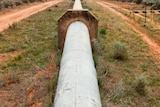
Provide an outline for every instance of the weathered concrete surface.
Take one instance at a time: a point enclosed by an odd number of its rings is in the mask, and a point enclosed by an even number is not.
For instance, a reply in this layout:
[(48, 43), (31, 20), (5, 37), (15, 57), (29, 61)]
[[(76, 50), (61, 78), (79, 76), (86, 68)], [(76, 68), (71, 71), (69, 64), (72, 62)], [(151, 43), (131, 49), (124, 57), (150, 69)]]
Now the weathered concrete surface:
[(82, 5), (80, 0), (75, 0), (75, 2), (73, 8), (75, 10), (82, 10), (82, 8), (83, 10)]
[(90, 38), (91, 41), (93, 38), (97, 38), (98, 32), (98, 22), (96, 18), (87, 10), (83, 9), (84, 10), (68, 10), (58, 21), (58, 48), (62, 50), (63, 50), (64, 42), (65, 42), (66, 34), (68, 27), (71, 23), (76, 21), (80, 21), (86, 24), (89, 30)]
[(76, 0), (74, 6), (73, 10), (68, 10), (58, 21), (58, 46), (63, 52), (60, 68), (57, 90), (56, 89), (56, 94), (53, 107), (102, 107), (99, 92), (98, 84), (97, 80), (97, 76), (93, 59), (91, 45), (91, 41), (93, 38), (97, 38), (98, 24), (98, 22), (94, 16), (87, 10), (82, 9), (81, 5), (80, 0)]

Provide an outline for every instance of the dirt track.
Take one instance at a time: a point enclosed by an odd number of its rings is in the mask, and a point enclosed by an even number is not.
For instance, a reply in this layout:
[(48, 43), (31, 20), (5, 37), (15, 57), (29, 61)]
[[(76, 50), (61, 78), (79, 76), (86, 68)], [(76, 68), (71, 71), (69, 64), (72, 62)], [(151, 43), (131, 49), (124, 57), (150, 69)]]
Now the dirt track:
[(157, 57), (155, 58), (160, 59), (160, 46), (150, 38), (149, 37), (146, 31), (141, 27), (129, 18), (121, 13), (112, 8), (114, 6), (116, 9), (116, 6), (112, 5), (110, 4), (112, 3), (108, 3), (108, 6), (106, 1), (105, 3), (103, 2), (98, 2), (96, 3), (108, 9), (114, 13), (115, 14), (119, 16), (124, 20), (125, 20), (130, 27), (132, 27), (132, 29), (141, 35), (143, 40), (148, 44), (152, 52), (151, 52), (154, 57)]
[(12, 25), (12, 23), (17, 22), (30, 16), (41, 11), (47, 9), (45, 8), (51, 7), (51, 6), (60, 2), (64, 0), (54, 0), (47, 2), (43, 3), (35, 4), (37, 5), (30, 6), (24, 9), (21, 9), (20, 11), (20, 9), (15, 12), (11, 13), (13, 12), (9, 12), (7, 15), (7, 13), (3, 15), (0, 15), (0, 32), (1, 32), (9, 27), (9, 25)]
[[(100, 2), (111, 7), (113, 7), (117, 9), (120, 9), (124, 11), (129, 13), (132, 12), (132, 11), (124, 8), (118, 5), (113, 4), (108, 2)], [(146, 18), (146, 21), (150, 22), (151, 24), (157, 26), (159, 28), (160, 28), (160, 24), (156, 23), (158, 22), (152, 21), (152, 19), (148, 18)], [(134, 14), (134, 15), (144, 19), (145, 17), (139, 14)]]

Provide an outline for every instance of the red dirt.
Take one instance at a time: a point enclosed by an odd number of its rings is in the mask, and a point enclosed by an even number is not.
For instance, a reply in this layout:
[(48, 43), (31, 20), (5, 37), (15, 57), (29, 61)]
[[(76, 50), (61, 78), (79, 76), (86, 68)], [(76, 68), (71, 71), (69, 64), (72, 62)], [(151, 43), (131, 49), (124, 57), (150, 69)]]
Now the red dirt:
[(49, 80), (50, 82), (55, 74), (56, 76), (57, 67), (56, 69), (54, 64), (49, 64), (47, 68), (39, 71), (35, 74), (34, 75), (27, 73), (20, 76), (19, 77), (16, 73), (15, 76), (18, 76), (20, 83), (15, 83), (9, 84), (0, 88), (0, 107), (42, 107), (46, 104), (49, 104), (51, 101), (51, 99), (49, 95), (48, 88)]
[(52, 0), (52, 1), (41, 3), (39, 3), (35, 5), (27, 7), (24, 9), (17, 9), (17, 11), (11, 12), (5, 14), (1, 14), (0, 17), (0, 32), (1, 32), (9, 27), (9, 25), (11, 25), (15, 22), (21, 21), (21, 20), (26, 18), (30, 16), (46, 9), (47, 8), (52, 6), (53, 5), (58, 3), (62, 1), (63, 0)]
[(108, 5), (105, 4), (108, 2), (103, 3), (105, 2), (98, 2), (96, 3), (108, 9), (114, 13), (115, 14), (119, 16), (124, 20), (125, 20), (130, 27), (135, 31), (141, 35), (143, 40), (148, 44), (151, 50), (152, 55), (158, 59), (160, 59), (160, 47), (153, 39), (149, 38), (148, 34), (146, 33), (148, 32), (144, 30), (146, 29), (144, 29), (137, 24), (129, 18), (121, 13), (112, 8), (114, 6), (115, 8), (118, 7), (114, 5), (110, 5), (112, 3), (108, 3), (110, 4)]

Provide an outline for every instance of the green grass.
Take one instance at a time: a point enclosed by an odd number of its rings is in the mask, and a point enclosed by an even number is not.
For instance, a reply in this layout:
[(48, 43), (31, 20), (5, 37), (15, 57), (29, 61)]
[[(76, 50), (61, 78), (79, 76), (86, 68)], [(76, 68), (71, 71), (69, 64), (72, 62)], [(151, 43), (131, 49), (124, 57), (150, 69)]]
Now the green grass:
[(106, 35), (106, 30), (105, 29), (101, 29), (100, 32), (101, 35)]
[[(157, 92), (150, 91), (149, 92), (150, 88), (155, 91), (157, 87), (159, 87), (157, 84), (157, 80), (159, 77), (160, 69), (157, 65), (156, 67), (156, 62), (160, 62), (157, 59), (151, 56), (150, 51), (147, 44), (143, 41), (142, 40), (141, 36), (138, 34), (127, 25), (126, 22), (116, 15), (110, 11), (101, 7), (96, 4), (87, 2), (89, 3), (87, 4), (93, 9), (92, 11), (93, 13), (99, 21), (99, 32), (102, 28), (106, 30), (106, 34), (105, 35), (101, 35), (101, 31), (99, 34), (98, 39), (98, 43), (100, 47), (102, 50), (100, 54), (94, 53), (94, 58), (96, 62), (96, 67), (97, 71), (98, 79), (100, 83), (100, 91), (102, 103), (103, 107), (109, 106), (113, 106), (118, 105), (123, 107), (124, 106), (135, 106), (140, 103), (140, 106), (145, 106), (145, 103), (147, 103), (147, 106), (157, 106), (157, 102), (159, 101), (154, 99), (158, 99), (160, 94)], [(128, 58), (127, 60), (119, 60), (115, 59), (112, 57), (113, 49), (115, 41), (119, 41), (127, 46)], [(146, 91), (146, 96), (140, 95), (135, 89), (135, 81), (136, 83), (135, 75), (140, 75), (144, 73), (144, 71), (147, 77), (153, 76), (151, 77), (153, 78), (147, 78), (147, 81), (151, 84), (147, 84), (147, 87), (143, 89)], [(108, 65), (110, 74), (106, 76), (104, 69), (106, 69), (106, 65), (107, 67)], [(156, 86), (151, 85), (152, 83), (156, 84)], [(121, 81), (121, 83), (118, 82)]]
[[(46, 65), (50, 58), (50, 54), (51, 56), (52, 52), (57, 51), (57, 21), (59, 17), (65, 11), (54, 11), (56, 10), (50, 11), (46, 10), (42, 12), (27, 19), (22, 22), (20, 22), (14, 27), (10, 27), (9, 29), (2, 33), (2, 35), (0, 38), (0, 43), (2, 44), (0, 47), (0, 53), (6, 53), (16, 51), (24, 50), (25, 52), (17, 58), (12, 59), (5, 64), (5, 65), (0, 67), (2, 71), (3, 70), (6, 71), (10, 70), (15, 71), (19, 70), (22, 71), (31, 70), (29, 69), (35, 70), (35, 66), (34, 65), (44, 68), (46, 67)], [(44, 16), (48, 16), (46, 17), (44, 19)]]
[[(34, 97), (32, 101), (36, 104), (39, 101), (43, 103), (43, 106), (48, 106), (53, 103), (54, 95), (56, 89), (57, 77), (58, 73), (57, 71), (59, 68), (61, 57), (61, 51), (57, 48), (58, 32), (58, 20), (67, 9), (72, 7), (71, 6), (72, 2), (70, 1), (65, 1), (65, 2), (57, 4), (57, 5), (31, 16), (28, 18), (20, 22), (16, 22), (12, 25), (10, 25), (9, 29), (5, 30), (5, 31), (0, 33), (0, 54), (5, 54), (24, 51), (20, 54), (18, 54), (13, 57), (10, 58), (6, 61), (0, 66), (0, 77), (2, 77), (0, 80), (4, 88), (9, 86), (10, 84), (6, 85), (7, 81), (5, 77), (7, 77), (12, 80), (11, 84), (14, 84), (9, 89), (13, 91), (7, 91), (7, 92), (12, 94), (12, 92), (16, 93), (12, 96), (14, 97), (14, 95), (18, 97), (20, 97), (13, 101), (15, 101), (19, 102), (22, 94), (22, 96), (23, 96), (27, 97), (29, 93), (28, 92), (27, 88), (30, 87), (36, 90), (34, 93)], [(22, 101), (21, 103), (17, 103), (17, 105), (15, 106), (25, 105), (30, 102), (24, 102)], [(2, 99), (2, 103), (0, 100), (0, 104), (5, 104), (5, 106), (10, 106), (9, 103), (5, 103)], [(42, 73), (41, 72), (45, 74), (41, 75), (40, 74)], [(37, 77), (36, 75), (40, 75), (40, 76)], [(37, 90), (37, 87), (41, 87), (39, 88)], [(48, 86), (46, 85), (49, 84)]]

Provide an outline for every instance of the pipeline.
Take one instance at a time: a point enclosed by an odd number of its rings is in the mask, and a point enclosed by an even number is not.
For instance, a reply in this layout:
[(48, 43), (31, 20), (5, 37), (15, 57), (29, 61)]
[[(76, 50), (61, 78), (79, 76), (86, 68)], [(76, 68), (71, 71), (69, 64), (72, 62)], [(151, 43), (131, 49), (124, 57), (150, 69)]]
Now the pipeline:
[(82, 10), (83, 9), (81, 3), (81, 1), (79, 0), (75, 0), (74, 7), (73, 5), (73, 10)]
[[(98, 85), (97, 80), (97, 76), (95, 67), (93, 59), (91, 46), (89, 30), (85, 23), (84, 23), (80, 21), (77, 21), (73, 22), (68, 26), (64, 45), (61, 63), (60, 66), (60, 70), (59, 74), (57, 90), (56, 89), (56, 94), (53, 107), (102, 107), (100, 98)], [(73, 9), (82, 9), (81, 3), (80, 0), (76, 0)]]

